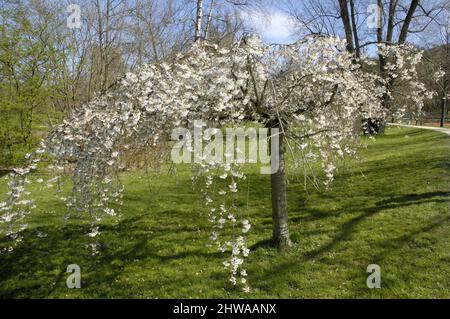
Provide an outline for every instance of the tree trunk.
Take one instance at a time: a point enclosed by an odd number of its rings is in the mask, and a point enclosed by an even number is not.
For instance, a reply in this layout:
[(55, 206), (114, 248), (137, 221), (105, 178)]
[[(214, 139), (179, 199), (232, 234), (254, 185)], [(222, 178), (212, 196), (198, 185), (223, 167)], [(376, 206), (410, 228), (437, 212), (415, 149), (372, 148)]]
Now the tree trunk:
[(440, 123), (440, 127), (444, 127), (446, 111), (446, 93), (445, 91), (441, 100), (441, 110)]
[(347, 50), (353, 54), (354, 50), (353, 37), (351, 24), (348, 9), (348, 4), (347, 0), (339, 0), (340, 12), (341, 18), (343, 23), (347, 44)]
[[(390, 90), (393, 83), (393, 78), (389, 77), (388, 73), (386, 69), (386, 63), (387, 65), (386, 57), (378, 51), (379, 67), (380, 76), (384, 79), (387, 79), (388, 81), (386, 84), (386, 91)], [(379, 12), (378, 17), (377, 39), (377, 43), (380, 44), (384, 43), (383, 36), (383, 21), (382, 12)], [(390, 0), (390, 14), (389, 18), (387, 34), (387, 38), (392, 37), (393, 27), (392, 22), (393, 24), (393, 16), (390, 15), (394, 12), (391, 11), (395, 9), (395, 5), (393, 0)], [(390, 98), (388, 93), (383, 93), (382, 100), (382, 104), (384, 109), (389, 111), (390, 105), (389, 107)], [(379, 8), (383, 8), (383, 0), (378, 0), (377, 3)]]
[[(286, 196), (286, 180), (285, 176), (284, 147), (283, 137), (284, 138), (280, 130), (279, 143), (279, 148), (278, 157), (279, 167), (277, 171), (271, 175), (271, 186), (272, 208), (273, 229), (272, 240), (274, 245), (281, 251), (289, 249), (292, 245), (289, 235), (288, 222), (288, 216)], [(274, 154), (271, 149), (271, 160), (274, 161)]]
[(398, 43), (401, 44), (405, 43), (407, 36), (409, 32), (409, 28), (415, 12), (418, 6), (420, 1), (418, 0), (412, 0), (408, 11), (406, 16), (402, 27), (400, 32), (399, 39)]
[(211, 26), (212, 21), (212, 17), (214, 5), (214, 0), (211, 0), (208, 17), (207, 19), (207, 23), (205, 28), (204, 39), (207, 40), (208, 40), (209, 36), (209, 30)]
[(397, 4), (397, 1), (395, 0), (390, 0), (389, 7), (389, 15), (387, 29), (386, 38), (386, 42), (391, 43), (393, 38), (394, 28), (395, 21), (394, 23), (395, 16), (395, 12)]
[(358, 58), (360, 58), (361, 54), (361, 50), (359, 40), (358, 30), (357, 26), (356, 17), (356, 12), (353, 0), (350, 0), (350, 9), (352, 28), (354, 40), (354, 44), (356, 56)]
[(201, 0), (197, 0), (197, 10), (195, 26), (195, 42), (201, 41), (202, 18), (203, 20), (203, 1)]

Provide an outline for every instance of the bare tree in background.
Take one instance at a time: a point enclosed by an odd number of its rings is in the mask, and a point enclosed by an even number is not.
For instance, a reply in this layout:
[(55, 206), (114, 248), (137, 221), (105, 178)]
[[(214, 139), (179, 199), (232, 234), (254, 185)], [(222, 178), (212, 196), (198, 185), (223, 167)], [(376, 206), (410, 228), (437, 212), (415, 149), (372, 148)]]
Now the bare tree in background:
[(295, 0), (287, 0), (285, 4), (287, 13), (292, 16), (297, 23), (297, 32), (299, 37), (309, 34), (318, 35), (325, 35), (340, 36), (340, 32), (341, 27), (339, 19), (340, 19), (339, 10), (339, 3), (336, 1), (310, 0), (299, 2)]
[(192, 41), (190, 33), (189, 26), (191, 20), (190, 13), (184, 10), (184, 3), (171, 0), (163, 2), (155, 0), (136, 0), (132, 13), (132, 18), (128, 25), (128, 34), (130, 39), (127, 45), (133, 56), (132, 61), (132, 68), (147, 63), (160, 60), (168, 57), (187, 48)]
[[(422, 33), (422, 39), (428, 49), (425, 52), (425, 57), (428, 59), (423, 63), (428, 64), (422, 74), (423, 78), (428, 80), (428, 85), (433, 89), (438, 92), (437, 100), (437, 104), (439, 111), (439, 124), (442, 128), (446, 123), (448, 111), (448, 101), (450, 97), (450, 2), (443, 0), (441, 3), (443, 12), (434, 19), (432, 28), (428, 28), (427, 32)], [(438, 71), (442, 72), (442, 77), (436, 81), (433, 76), (434, 72)]]
[(441, 95), (440, 93), (441, 101), (441, 111), (440, 126), (443, 127), (445, 123), (448, 112), (448, 101), (450, 98), (450, 3), (447, 2), (445, 19), (444, 17), (442, 24), (440, 22), (441, 30), (441, 37), (444, 48), (445, 53), (443, 59), (442, 58), (443, 63), (442, 67), (444, 72), (441, 88)]
[(202, 23), (203, 17), (203, 0), (197, 0), (197, 9), (195, 25), (195, 39), (194, 37), (195, 42), (197, 42), (201, 40)]
[(234, 41), (238, 35), (244, 31), (245, 27), (240, 13), (245, 10), (256, 10), (260, 12), (264, 12), (264, 4), (270, 4), (272, 1), (256, 0), (196, 0), (196, 16), (194, 26), (194, 41), (207, 40), (222, 45), (227, 45)]
[[(364, 50), (371, 46), (383, 44), (404, 44), (410, 34), (419, 34), (425, 31), (430, 25), (442, 12), (442, 3), (437, 2), (414, 0), (377, 0), (378, 11), (377, 16), (377, 27), (374, 29), (366, 24), (369, 18), (368, 7), (374, 5), (372, 1), (336, 0), (305, 0), (301, 5), (291, 0), (286, 0), (286, 9), (298, 22), (300, 33), (322, 34), (337, 35), (345, 38), (347, 42), (347, 49), (358, 58)], [(379, 73), (387, 82), (387, 90), (395, 85), (395, 80), (388, 77), (386, 68), (387, 58), (378, 52)], [(384, 94), (383, 101), (386, 110), (390, 110), (390, 95)]]

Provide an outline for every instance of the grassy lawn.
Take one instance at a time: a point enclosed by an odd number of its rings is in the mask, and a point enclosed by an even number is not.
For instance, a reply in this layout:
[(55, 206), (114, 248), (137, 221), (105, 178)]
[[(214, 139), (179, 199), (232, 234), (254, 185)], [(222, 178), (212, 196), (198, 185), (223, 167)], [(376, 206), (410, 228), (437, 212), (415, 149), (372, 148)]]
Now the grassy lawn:
[[(245, 294), (227, 283), (227, 272), (220, 267), (225, 256), (208, 248), (209, 225), (196, 192), (191, 186), (189, 170), (181, 168), (178, 175), (129, 173), (123, 177), (126, 187), (123, 217), (119, 223), (105, 223), (101, 230), (102, 252), (93, 257), (85, 247), (89, 242), (86, 225), (74, 223), (68, 227), (62, 227), (63, 205), (43, 190), (39, 194), (39, 210), (32, 217), (23, 242), (14, 252), (0, 256), (0, 297), (63, 298), (69, 297), (82, 298), (212, 298), (411, 298), (450, 298), (450, 137), (440, 133), (416, 129), (390, 128), (386, 135), (368, 142), (368, 148), (360, 151), (362, 159), (349, 162), (328, 191), (304, 190), (301, 176), (289, 175), (288, 198), (291, 236), (296, 245), (288, 253), (279, 253), (267, 245), (271, 235), (270, 177), (258, 174), (256, 169), (249, 169), (248, 192), (243, 192), (239, 201), (253, 225), (249, 233), (251, 253), (247, 261), (251, 293)], [(82, 276), (82, 288), (70, 290), (66, 286), (66, 267), (70, 264), (80, 264)], [(381, 265), (382, 289), (367, 289), (366, 284), (366, 267), (373, 263)], [(0, 180), (0, 195), (5, 193), (5, 182)], [(40, 232), (48, 235), (42, 239), (36, 235)]]

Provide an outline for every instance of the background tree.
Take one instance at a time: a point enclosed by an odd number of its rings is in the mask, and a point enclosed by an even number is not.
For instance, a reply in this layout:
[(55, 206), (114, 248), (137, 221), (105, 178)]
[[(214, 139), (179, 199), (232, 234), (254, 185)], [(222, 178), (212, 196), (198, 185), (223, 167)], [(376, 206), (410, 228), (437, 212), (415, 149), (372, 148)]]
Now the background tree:
[(53, 122), (57, 122), (64, 110), (65, 86), (65, 67), (66, 61), (64, 41), (59, 30), (60, 26), (55, 18), (54, 8), (42, 4), (38, 2), (32, 2), (27, 6), (21, 1), (8, 1), (0, 8), (0, 32), (1, 36), (0, 45), (0, 93), (2, 97), (0, 101), (0, 148), (2, 156), (0, 156), (0, 168), (8, 168), (21, 162), (25, 153), (36, 147), (41, 135)]
[[(443, 13), (443, 4), (439, 2), (427, 2), (418, 0), (406, 1), (399, 0), (377, 1), (378, 9), (374, 8), (372, 2), (368, 1), (339, 0), (321, 1), (309, 0), (299, 7), (293, 1), (287, 1), (287, 9), (298, 22), (300, 32), (318, 34), (332, 34), (341, 36), (346, 39), (348, 51), (354, 54), (356, 58), (360, 57), (362, 52), (370, 53), (376, 50), (380, 76), (386, 81), (386, 92), (392, 92), (390, 96), (386, 93), (383, 97), (383, 103), (387, 112), (393, 114), (397, 112), (397, 107), (402, 107), (397, 103), (393, 103), (391, 96), (400, 90), (400, 87), (396, 87), (396, 80), (388, 76), (389, 72), (386, 67), (388, 57), (384, 56), (378, 48), (381, 45), (404, 45), (409, 35), (419, 35), (429, 28), (432, 22)], [(402, 99), (394, 96), (394, 101)]]
[[(438, 93), (429, 106), (429, 112), (432, 116), (438, 113), (439, 119), (439, 124), (442, 128), (445, 124), (448, 112), (448, 101), (450, 93), (450, 14), (450, 4), (444, 1), (442, 4), (442, 13), (433, 20), (433, 25), (420, 35), (425, 48), (425, 60), (421, 69), (421, 77), (423, 77), (429, 87)], [(437, 72), (441, 72), (441, 77), (436, 81), (433, 75)]]

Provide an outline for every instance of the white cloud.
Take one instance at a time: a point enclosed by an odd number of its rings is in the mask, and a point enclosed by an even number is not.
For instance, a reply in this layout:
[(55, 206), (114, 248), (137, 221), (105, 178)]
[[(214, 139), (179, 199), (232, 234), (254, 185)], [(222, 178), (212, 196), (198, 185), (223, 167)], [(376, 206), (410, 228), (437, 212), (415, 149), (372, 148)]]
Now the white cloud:
[(255, 11), (253, 12), (242, 12), (241, 15), (248, 28), (260, 35), (268, 42), (290, 42), (292, 33), (295, 29), (295, 22), (290, 16), (283, 12), (275, 10), (268, 12)]

